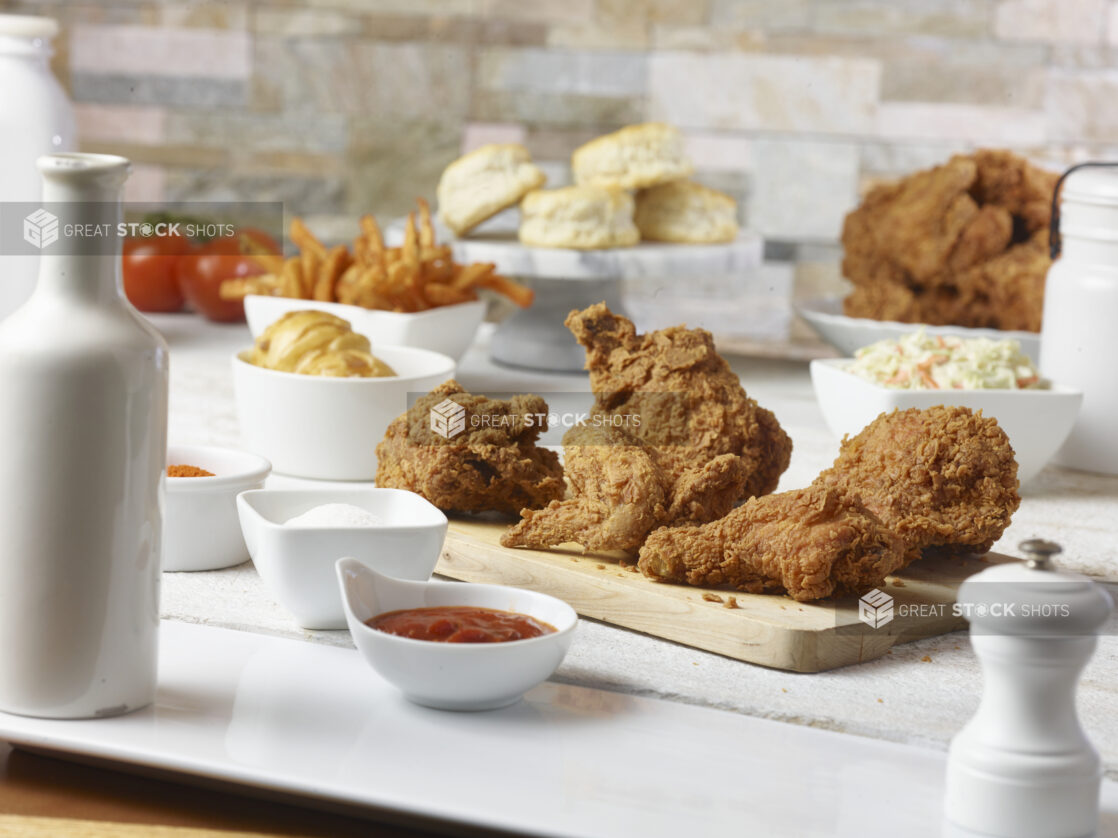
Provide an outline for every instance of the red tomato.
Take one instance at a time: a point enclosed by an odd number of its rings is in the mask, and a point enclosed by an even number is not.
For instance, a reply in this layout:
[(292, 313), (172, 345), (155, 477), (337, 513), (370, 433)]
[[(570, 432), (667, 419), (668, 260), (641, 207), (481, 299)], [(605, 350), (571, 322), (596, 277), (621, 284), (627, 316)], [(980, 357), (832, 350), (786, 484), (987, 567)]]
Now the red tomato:
[(249, 255), (255, 253), (280, 253), (279, 244), (265, 232), (253, 229), (247, 229), (234, 235), (213, 240), (195, 252), (180, 259), (177, 266), (177, 275), (182, 292), (191, 305), (208, 319), (220, 322), (232, 322), (244, 319), (243, 301), (238, 300), (223, 300), (220, 296), (220, 284), (227, 279), (263, 274), (267, 269)]
[(157, 237), (128, 239), (124, 242), (122, 268), (124, 290), (128, 299), (137, 309), (147, 312), (175, 312), (182, 308), (184, 301), (176, 275), (176, 265), (182, 255), (190, 251), (190, 243), (186, 238), (178, 234)]

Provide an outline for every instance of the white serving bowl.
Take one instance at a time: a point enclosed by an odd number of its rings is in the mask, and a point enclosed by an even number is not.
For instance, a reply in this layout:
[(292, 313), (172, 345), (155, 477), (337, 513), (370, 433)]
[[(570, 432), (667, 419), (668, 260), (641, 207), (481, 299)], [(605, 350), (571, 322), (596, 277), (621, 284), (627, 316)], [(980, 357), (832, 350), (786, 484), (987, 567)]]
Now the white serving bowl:
[(964, 338), (984, 337), (993, 340), (1013, 339), (1018, 341), (1022, 352), (1036, 364), (1039, 360), (1040, 335), (1031, 332), (952, 326), (940, 326), (844, 316), (842, 298), (831, 296), (806, 300), (795, 305), (796, 313), (806, 321), (822, 339), (845, 355), (853, 355), (858, 349), (883, 339), (898, 339), (922, 328), (929, 335), (952, 335)]
[(243, 491), (261, 487), (272, 466), (262, 457), (238, 450), (207, 446), (172, 446), (168, 447), (166, 465), (192, 465), (214, 473), (212, 477), (165, 477), (165, 497), (162, 542), (162, 570), (167, 571), (205, 571), (233, 566), (248, 560), (248, 554), (237, 517), (236, 496)]
[[(367, 662), (385, 679), (401, 690), (409, 700), (425, 706), (449, 710), (486, 710), (507, 706), (550, 676), (568, 651), (578, 619), (572, 606), (554, 597), (513, 587), (436, 581), (410, 582), (396, 580), (370, 570), (354, 558), (338, 560), (336, 568), (347, 621), (354, 643)], [(402, 637), (370, 628), (365, 621), (388, 611), (434, 606), (461, 606), (500, 609), (528, 615), (554, 626), (556, 632), (529, 639), (494, 643), (442, 643)]]
[(815, 395), (828, 427), (839, 437), (856, 434), (880, 414), (897, 409), (926, 408), (938, 405), (965, 406), (995, 418), (1010, 440), (1018, 465), (1018, 478), (1022, 484), (1035, 476), (1058, 450), (1073, 426), (1083, 398), (1081, 391), (1053, 384), (1050, 389), (1003, 390), (995, 389), (908, 390), (882, 387), (845, 370), (854, 359), (812, 360), (810, 369)]
[(397, 376), (377, 378), (343, 378), (304, 375), (269, 370), (247, 362), (248, 351), (236, 354), (232, 360), (234, 390), (241, 435), (247, 447), (269, 458), (276, 472), (299, 477), (330, 480), (374, 480), (376, 471), (375, 446), (381, 441), (389, 423), (408, 409), (408, 394), (424, 394), (455, 375), (456, 363), (446, 355), (412, 347), (376, 346), (373, 353), (396, 371)]
[[(412, 580), (428, 580), (438, 560), (449, 524), (445, 515), (421, 496), (403, 489), (367, 489), (343, 490), (279, 490), (263, 489), (244, 492), (236, 498), (244, 539), (259, 575), (274, 597), (304, 629), (344, 629), (347, 625), (333, 567), (340, 557), (348, 557), (391, 576)], [(329, 503), (344, 503), (360, 507), (377, 516), (383, 522), (374, 526), (352, 527), (287, 527), (284, 522), (314, 507)]]
[(423, 312), (406, 313), (369, 309), (354, 305), (278, 297), (250, 295), (245, 298), (245, 313), (249, 328), (254, 338), (287, 312), (303, 310), (322, 310), (349, 321), (353, 330), (369, 338), (376, 355), (381, 345), (416, 347), (441, 353), (458, 361), (470, 346), (486, 311), (486, 303), (482, 300), (434, 308)]

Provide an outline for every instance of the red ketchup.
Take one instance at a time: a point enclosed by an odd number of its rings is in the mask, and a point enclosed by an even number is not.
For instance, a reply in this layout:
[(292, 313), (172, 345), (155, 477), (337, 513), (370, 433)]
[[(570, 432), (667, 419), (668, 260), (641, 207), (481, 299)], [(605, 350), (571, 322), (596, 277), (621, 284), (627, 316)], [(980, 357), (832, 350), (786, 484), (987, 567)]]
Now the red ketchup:
[(440, 606), (386, 612), (367, 620), (366, 624), (375, 629), (398, 636), (429, 641), (455, 643), (488, 643), (514, 641), (536, 637), (557, 631), (553, 626), (525, 614), (494, 609), (462, 606)]

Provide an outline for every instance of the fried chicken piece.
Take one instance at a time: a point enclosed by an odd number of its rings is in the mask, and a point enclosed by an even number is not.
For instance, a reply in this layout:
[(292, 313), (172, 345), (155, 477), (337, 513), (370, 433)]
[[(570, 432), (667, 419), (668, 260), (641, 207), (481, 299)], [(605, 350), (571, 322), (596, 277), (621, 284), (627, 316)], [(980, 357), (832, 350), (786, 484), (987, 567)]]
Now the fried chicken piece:
[(951, 323), (971, 327), (981, 327), (1040, 332), (1047, 271), (1051, 263), (1049, 252), (1049, 230), (1044, 228), (1034, 233), (1031, 239), (982, 264), (975, 266), (960, 276), (958, 283), (959, 293), (944, 307), (949, 313)]
[(709, 332), (676, 327), (638, 336), (632, 323), (600, 303), (567, 316), (566, 324), (587, 351), (587, 366), (595, 396), (591, 425), (570, 430), (564, 438), (569, 497), (523, 516), (523, 520), (502, 537), (503, 545), (542, 548), (573, 541), (585, 549), (636, 551), (652, 529), (665, 525), (699, 524), (722, 517), (741, 499), (771, 492), (789, 463), (792, 443), (773, 415), (747, 397), (738, 379), (715, 351)]
[(1019, 505), (1017, 464), (1007, 436), (994, 419), (964, 407), (939, 406), (881, 414), (856, 436), (845, 438), (833, 466), (817, 476), (813, 486), (842, 489), (858, 494), (867, 507), (902, 538), (910, 561), (926, 548), (940, 548), (948, 552), (985, 553), (1005, 530)]
[(724, 517), (704, 525), (659, 529), (651, 534), (640, 551), (638, 567), (645, 576), (658, 581), (684, 582), (694, 585), (728, 585), (750, 593), (784, 592), (801, 603), (848, 592), (858, 594), (878, 585), (904, 562), (904, 542), (854, 495), (841, 487), (814, 486), (804, 489), (753, 498)]
[(1006, 151), (983, 150), (971, 155), (959, 155), (940, 166), (870, 190), (861, 206), (848, 215), (843, 227), (844, 274), (856, 287), (843, 303), (847, 316), (934, 324), (1039, 330), (1044, 280), (1048, 269), (1047, 238), (1051, 199), (1057, 177)]
[(729, 454), (741, 459), (745, 474), (744, 484), (734, 490), (733, 501), (772, 492), (790, 461), (792, 443), (773, 415), (747, 396), (739, 380), (715, 349), (711, 334), (705, 330), (674, 327), (639, 335), (630, 320), (612, 313), (603, 302), (581, 311), (572, 311), (564, 322), (586, 350), (591, 387), (596, 396), (593, 412), (599, 416), (639, 417), (639, 424), (627, 426), (637, 440), (657, 448), (658, 462), (674, 485), (721, 454)]
[(621, 430), (582, 426), (573, 428), (564, 435), (564, 467), (570, 495), (566, 500), (554, 500), (543, 509), (523, 510), (522, 520), (503, 535), (501, 541), (503, 546), (544, 548), (573, 541), (588, 550), (635, 550), (654, 527), (665, 519), (668, 503), (666, 479), (649, 450)]
[(658, 450), (644, 445), (627, 431), (609, 426), (584, 425), (572, 428), (564, 435), (565, 473), (569, 488), (567, 499), (554, 501), (542, 509), (522, 511), (522, 520), (501, 537), (502, 546), (544, 548), (571, 542), (593, 551), (618, 550), (634, 553), (652, 530), (668, 522), (686, 523), (720, 517), (728, 512), (746, 476), (740, 459), (726, 454), (688, 472), (674, 483), (660, 464)]
[[(389, 425), (384, 438), (377, 446), (377, 486), (415, 491), (443, 511), (473, 512), (494, 511), (517, 516), (522, 509), (542, 507), (564, 495), (563, 471), (556, 453), (535, 445), (540, 433), (546, 430), (547, 403), (538, 395), (518, 395), (505, 402), (467, 393), (455, 380), (449, 380), (423, 397)], [(446, 437), (432, 430), (432, 408), (448, 400), (466, 409), (465, 428)], [(470, 417), (484, 419), (475, 424)]]
[(1004, 251), (1012, 236), (1012, 222), (1009, 212), (999, 207), (981, 207), (968, 192), (978, 177), (976, 161), (958, 155), (944, 165), (928, 171), (918, 172), (895, 183), (878, 186), (867, 195), (861, 207), (848, 215), (844, 223), (843, 240), (845, 249), (844, 273), (858, 284), (859, 279), (901, 281), (910, 286), (934, 283), (947, 267), (963, 269)]
[(1053, 194), (1059, 175), (1032, 166), (1024, 159), (1008, 151), (984, 149), (976, 151), (973, 157), (977, 167), (977, 179), (971, 190), (980, 204), (995, 204), (1009, 211), (1023, 231), (1016, 231), (1014, 238), (1015, 242), (1049, 228)]

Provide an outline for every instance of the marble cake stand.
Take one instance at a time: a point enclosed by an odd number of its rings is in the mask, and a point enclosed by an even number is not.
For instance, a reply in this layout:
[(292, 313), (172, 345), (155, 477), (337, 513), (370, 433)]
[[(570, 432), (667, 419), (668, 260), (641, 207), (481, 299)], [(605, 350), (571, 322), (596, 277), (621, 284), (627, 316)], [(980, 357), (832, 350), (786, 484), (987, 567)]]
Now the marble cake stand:
[(531, 286), (537, 295), (531, 307), (514, 312), (499, 325), (491, 341), (491, 356), (497, 363), (540, 370), (568, 372), (583, 370), (585, 353), (562, 323), (569, 312), (604, 300), (614, 312), (623, 312), (621, 280), (657, 279), (687, 284), (697, 278), (742, 275), (757, 268), (762, 258), (762, 239), (754, 233), (744, 232), (734, 242), (715, 245), (686, 245), (646, 242), (633, 247), (588, 251), (548, 248), (532, 248), (521, 245), (513, 232), (501, 231), (453, 241), (456, 262), (494, 262), (498, 272)]
[[(622, 281), (654, 280), (703, 293), (697, 286), (712, 279), (744, 276), (757, 269), (762, 260), (763, 242), (758, 234), (744, 230), (733, 243), (710, 245), (689, 245), (643, 242), (633, 247), (584, 251), (560, 248), (535, 248), (523, 246), (516, 237), (517, 214), (501, 213), (464, 238), (458, 238), (436, 221), (437, 239), (452, 245), (455, 260), (461, 263), (494, 262), (499, 273), (526, 284), (535, 291), (536, 297), (530, 308), (515, 311), (500, 324), (491, 339), (490, 354), (495, 363), (543, 371), (574, 372), (584, 369), (585, 353), (562, 323), (569, 312), (604, 300), (614, 312), (623, 313)], [(403, 240), (403, 219), (391, 223), (385, 237), (392, 246)]]

